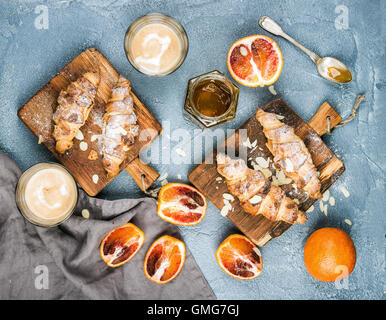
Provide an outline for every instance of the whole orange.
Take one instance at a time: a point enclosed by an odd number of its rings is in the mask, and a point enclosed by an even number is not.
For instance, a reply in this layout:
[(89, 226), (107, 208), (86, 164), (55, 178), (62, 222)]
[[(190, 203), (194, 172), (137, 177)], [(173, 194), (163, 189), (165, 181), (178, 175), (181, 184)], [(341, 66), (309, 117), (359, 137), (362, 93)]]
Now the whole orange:
[(304, 257), (305, 265), (309, 273), (315, 278), (321, 281), (328, 282), (332, 282), (347, 276), (353, 271), (356, 261), (356, 251), (353, 241), (347, 233), (337, 228), (322, 228), (312, 233), (308, 239), (304, 247)]

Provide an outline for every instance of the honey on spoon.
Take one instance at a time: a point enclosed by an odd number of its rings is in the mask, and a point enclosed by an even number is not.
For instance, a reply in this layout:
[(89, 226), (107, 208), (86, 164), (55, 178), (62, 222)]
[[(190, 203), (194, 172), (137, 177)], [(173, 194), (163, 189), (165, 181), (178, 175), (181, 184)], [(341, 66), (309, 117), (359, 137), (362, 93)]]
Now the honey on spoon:
[(259, 19), (259, 25), (265, 30), (277, 36), (281, 36), (296, 46), (309, 55), (309, 56), (316, 65), (319, 73), (322, 77), (330, 81), (337, 83), (347, 83), (351, 82), (352, 78), (352, 73), (346, 65), (340, 61), (334, 58), (330, 57), (326, 57), (322, 58), (315, 53), (309, 50), (295, 40), (284, 32), (280, 26), (272, 19), (266, 16), (264, 16)]

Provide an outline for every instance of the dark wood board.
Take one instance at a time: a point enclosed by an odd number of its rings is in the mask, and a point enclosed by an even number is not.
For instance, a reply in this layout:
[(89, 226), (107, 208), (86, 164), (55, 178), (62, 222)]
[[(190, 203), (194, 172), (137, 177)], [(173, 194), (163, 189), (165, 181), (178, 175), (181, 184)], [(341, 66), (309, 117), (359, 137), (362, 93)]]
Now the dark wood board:
[[(293, 127), (297, 135), (302, 138), (304, 142), (311, 154), (314, 163), (320, 173), (320, 178), (322, 186), (321, 191), (324, 192), (334, 183), (345, 170), (344, 165), (324, 143), (316, 131), (299, 117), (282, 99), (276, 99), (263, 107), (264, 111), (275, 113), (284, 117), (281, 121)], [(231, 203), (234, 209), (228, 213), (227, 217), (247, 236), (255, 243), (260, 246), (264, 245), (273, 238), (278, 237), (292, 226), (284, 221), (271, 221), (260, 215), (255, 216), (244, 212), (239, 203), (237, 198)], [(207, 161), (196, 167), (188, 176), (191, 183), (195, 186), (220, 210), (223, 206), (223, 193), (229, 193), (224, 179), (217, 181), (216, 178), (221, 177), (217, 172), (215, 159), (214, 162)], [(257, 147), (252, 153), (248, 148), (248, 159), (257, 157), (270, 158), (274, 158), (265, 145), (267, 141), (260, 125), (254, 115), (248, 120), (235, 132), (234, 136), (229, 137), (224, 143), (225, 148), (235, 147), (236, 151), (239, 148), (238, 143), (239, 129), (247, 129), (247, 135), (251, 142), (257, 140)], [(315, 115), (310, 123), (314, 125), (318, 124), (319, 131), (323, 134), (320, 123), (323, 122), (325, 126), (327, 116), (334, 119), (331, 123), (331, 129), (342, 119), (337, 113), (328, 103), (324, 103)], [(291, 184), (281, 186), (290, 197), (299, 199), (300, 203), (299, 208), (305, 212), (316, 200), (307, 197), (302, 191), (296, 191)], [(207, 159), (214, 159), (217, 152), (211, 155)]]
[[(99, 151), (100, 146), (97, 140), (91, 141), (93, 136), (101, 134), (102, 118), (105, 111), (105, 105), (109, 98), (112, 87), (116, 84), (119, 74), (106, 58), (96, 48), (90, 48), (79, 55), (66, 66), (41, 89), (24, 105), (18, 110), (18, 116), (37, 137), (41, 136), (44, 140), (44, 144), (52, 153), (73, 175), (78, 183), (89, 195), (94, 196), (100, 192), (111, 180), (103, 168), (100, 155), (97, 161), (87, 159), (91, 150)], [(57, 98), (61, 90), (66, 88), (70, 83), (87, 71), (99, 71), (101, 78), (93, 108), (86, 123), (81, 129), (88, 147), (87, 151), (82, 151), (79, 146), (81, 141), (74, 139), (74, 146), (63, 155), (59, 154), (55, 148), (55, 141), (52, 136), (53, 126), (52, 117), (57, 105)], [(138, 170), (147, 170), (152, 173), (151, 176), (156, 176), (152, 169), (137, 160), (141, 149), (150, 144), (163, 131), (160, 124), (132, 91), (135, 110), (138, 118), (139, 134), (129, 152), (127, 159), (121, 164), (121, 170), (125, 169), (130, 163), (134, 164), (130, 174), (136, 175), (135, 182), (141, 174)], [(98, 182), (94, 183), (92, 176), (98, 175)], [(146, 181), (147, 186), (149, 185), (150, 181)], [(141, 134), (145, 134), (140, 138)]]

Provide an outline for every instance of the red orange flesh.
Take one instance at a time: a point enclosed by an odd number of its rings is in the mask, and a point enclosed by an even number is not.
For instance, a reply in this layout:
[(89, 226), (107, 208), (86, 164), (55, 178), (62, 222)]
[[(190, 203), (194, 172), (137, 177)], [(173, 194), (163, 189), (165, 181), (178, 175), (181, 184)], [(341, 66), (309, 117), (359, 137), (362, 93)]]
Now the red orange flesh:
[(145, 239), (144, 233), (137, 227), (133, 223), (128, 223), (123, 226), (115, 229), (105, 236), (103, 240), (100, 247), (100, 254), (103, 260), (108, 266), (113, 267), (117, 267), (122, 265), (127, 262), (138, 252), (142, 245)]
[(169, 183), (161, 188), (158, 199), (158, 203), (157, 214), (163, 219), (174, 224), (188, 226), (195, 225), (201, 222), (206, 214), (207, 204), (205, 197), (196, 189), (189, 185), (180, 183)]
[(283, 64), (283, 59), (282, 54), (278, 46), (274, 40), (266, 36), (260, 35), (255, 35), (240, 39), (232, 45), (228, 53), (227, 63), (229, 71), (234, 79), (243, 85), (253, 87), (270, 85), (274, 83), (280, 76)]
[(237, 234), (233, 234), (224, 240), (217, 250), (216, 253), (216, 259), (220, 267), (229, 275), (235, 278), (245, 280), (256, 278), (260, 275), (263, 267), (263, 261), (259, 249), (245, 236)]
[(185, 261), (185, 246), (183, 242), (171, 236), (166, 235), (161, 237), (152, 244), (147, 253), (144, 263), (144, 271), (147, 278), (159, 284), (164, 284), (169, 282), (175, 278), (180, 273)]

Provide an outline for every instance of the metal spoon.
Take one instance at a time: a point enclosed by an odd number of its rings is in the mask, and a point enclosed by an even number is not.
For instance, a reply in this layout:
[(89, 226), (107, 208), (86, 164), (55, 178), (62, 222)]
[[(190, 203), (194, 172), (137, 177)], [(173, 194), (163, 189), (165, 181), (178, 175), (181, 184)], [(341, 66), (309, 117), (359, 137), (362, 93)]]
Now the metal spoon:
[(330, 81), (337, 83), (347, 83), (351, 82), (352, 78), (352, 74), (349, 69), (345, 64), (338, 60), (334, 58), (330, 57), (326, 57), (322, 58), (315, 53), (309, 50), (295, 40), (284, 32), (280, 26), (272, 19), (266, 16), (262, 16), (259, 20), (259, 25), (265, 30), (275, 35), (280, 36), (291, 42), (293, 44), (309, 55), (309, 56), (316, 65), (319, 73), (322, 77)]

